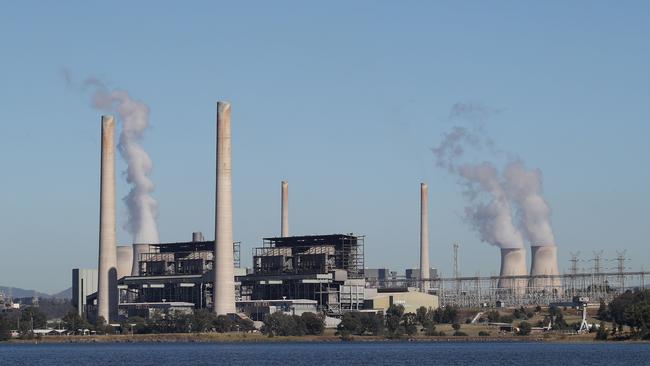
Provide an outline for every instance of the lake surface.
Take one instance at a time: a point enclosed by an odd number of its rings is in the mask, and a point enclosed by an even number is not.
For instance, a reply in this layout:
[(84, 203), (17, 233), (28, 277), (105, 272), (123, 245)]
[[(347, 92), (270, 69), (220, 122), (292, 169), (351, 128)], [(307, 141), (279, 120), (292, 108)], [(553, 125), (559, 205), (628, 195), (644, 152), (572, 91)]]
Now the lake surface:
[(151, 343), (115, 344), (68, 344), (14, 345), (0, 344), (0, 365), (137, 365), (141, 366), (156, 365), (287, 365), (297, 366), (332, 365), (477, 365), (485, 366), (498, 365), (646, 365), (650, 364), (650, 344), (609, 343), (587, 344), (513, 343), (451, 343), (377, 342), (353, 342), (349, 343)]

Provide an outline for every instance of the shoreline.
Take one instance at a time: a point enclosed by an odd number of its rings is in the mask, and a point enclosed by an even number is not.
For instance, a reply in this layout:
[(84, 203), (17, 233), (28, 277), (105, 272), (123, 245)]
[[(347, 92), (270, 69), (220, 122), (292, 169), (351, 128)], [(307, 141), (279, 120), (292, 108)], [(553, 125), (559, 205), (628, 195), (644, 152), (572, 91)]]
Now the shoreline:
[(583, 343), (601, 344), (618, 343), (639, 343), (650, 344), (650, 341), (636, 340), (628, 340), (620, 341), (616, 340), (600, 341), (593, 340), (593, 336), (586, 337), (582, 336), (499, 336), (468, 336), (456, 337), (452, 336), (436, 337), (415, 337), (399, 339), (390, 339), (380, 336), (353, 336), (351, 341), (343, 341), (337, 336), (332, 335), (312, 336), (278, 336), (270, 337), (261, 334), (227, 333), (170, 333), (168, 334), (157, 334), (74, 336), (44, 336), (37, 339), (23, 340), (15, 338), (4, 343), (13, 345), (24, 344), (98, 344), (125, 343), (313, 343), (367, 343), (396, 342), (431, 343), (546, 343), (564, 343), (568, 344)]

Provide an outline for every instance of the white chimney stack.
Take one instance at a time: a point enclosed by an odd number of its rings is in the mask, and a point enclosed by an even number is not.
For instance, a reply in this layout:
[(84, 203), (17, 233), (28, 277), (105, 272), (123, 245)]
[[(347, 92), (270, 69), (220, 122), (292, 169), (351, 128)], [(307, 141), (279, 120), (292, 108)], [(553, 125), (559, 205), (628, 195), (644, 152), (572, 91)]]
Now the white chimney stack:
[(428, 280), (430, 276), (429, 253), (428, 207), (428, 187), (426, 183), (421, 183), (421, 203), (420, 226), (420, 271), (421, 287), (423, 292), (426, 292), (429, 286), (429, 282), (424, 280)]
[(282, 181), (281, 186), (281, 237), (289, 237), (289, 225), (288, 202), (288, 181)]
[(229, 102), (217, 102), (217, 127), (216, 192), (215, 239), (213, 299), (213, 311), (218, 315), (223, 315), (235, 313), (235, 297), (232, 224), (232, 177), (231, 154), (231, 108)]
[(97, 309), (97, 316), (102, 317), (108, 322), (117, 318), (117, 303), (118, 299), (117, 286), (116, 212), (115, 189), (115, 120), (113, 116), (102, 116), (101, 143), (100, 211), (99, 236), (98, 286)]

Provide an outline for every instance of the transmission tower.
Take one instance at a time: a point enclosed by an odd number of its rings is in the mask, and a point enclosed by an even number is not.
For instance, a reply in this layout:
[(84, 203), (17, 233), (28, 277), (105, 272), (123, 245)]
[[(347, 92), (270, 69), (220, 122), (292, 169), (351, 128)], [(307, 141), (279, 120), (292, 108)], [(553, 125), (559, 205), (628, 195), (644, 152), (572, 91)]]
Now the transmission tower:
[(575, 276), (578, 272), (578, 266), (580, 251), (576, 251), (578, 252), (570, 252), (571, 256), (570, 263), (571, 261), (570, 273)]
[(601, 251), (593, 251), (594, 256), (593, 261), (594, 261), (594, 265), (593, 269), (594, 273), (601, 273), (602, 271), (602, 265), (601, 265), (603, 250), (599, 250)]
[(625, 288), (625, 277), (624, 273), (626, 268), (625, 265), (625, 261), (627, 260), (625, 257), (626, 253), (626, 249), (622, 251), (617, 251), (617, 255), (616, 260), (618, 262), (617, 267), (618, 276), (619, 284), (620, 288), (623, 289)]

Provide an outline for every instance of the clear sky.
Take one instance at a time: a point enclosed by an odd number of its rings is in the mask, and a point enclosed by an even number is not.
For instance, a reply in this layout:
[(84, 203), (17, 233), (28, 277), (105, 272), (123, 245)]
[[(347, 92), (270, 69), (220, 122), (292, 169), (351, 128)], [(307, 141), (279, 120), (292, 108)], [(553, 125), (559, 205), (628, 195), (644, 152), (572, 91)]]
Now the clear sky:
[[(366, 235), (366, 266), (399, 269), (417, 266), (419, 238), (419, 182), (426, 181), (430, 188), (431, 265), (451, 275), (452, 241), (460, 242), (460, 269), (465, 275), (498, 273), (498, 249), (482, 242), (462, 219), (465, 200), (455, 178), (437, 167), (430, 151), (450, 128), (449, 113), (457, 102), (475, 102), (502, 111), (488, 120), (487, 129), (499, 146), (544, 172), (545, 196), (551, 206), (561, 272), (568, 268), (569, 253), (579, 251), (587, 268), (593, 250), (605, 250), (605, 258), (614, 258), (617, 250), (625, 249), (632, 269), (650, 268), (650, 143), (650, 7), (647, 1), (447, 1), (239, 2), (227, 5), (208, 2), (119, 1), (103, 2), (72, 1), (58, 2), (4, 1), (0, 7), (0, 284), (55, 292), (70, 286), (71, 268), (97, 266), (100, 113), (90, 107), (89, 97), (67, 87), (60, 71), (64, 67), (76, 78), (97, 77), (150, 105), (152, 125), (143, 144), (153, 158), (161, 241), (187, 241), (197, 229), (214, 238), (215, 134), (216, 100), (230, 100), (233, 108), (234, 237), (242, 242), (242, 261), (249, 266), (251, 248), (260, 245), (262, 237), (280, 234), (280, 181), (286, 179), (290, 186), (290, 229), (292, 234), (358, 233)], [(121, 227), (127, 214), (121, 200), (118, 204), (119, 242), (129, 244), (130, 235)], [(128, 192), (123, 176), (118, 176), (118, 197)]]

